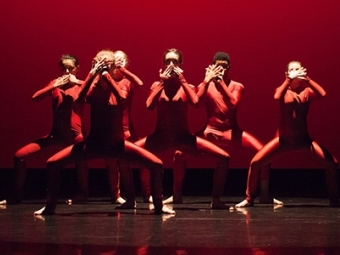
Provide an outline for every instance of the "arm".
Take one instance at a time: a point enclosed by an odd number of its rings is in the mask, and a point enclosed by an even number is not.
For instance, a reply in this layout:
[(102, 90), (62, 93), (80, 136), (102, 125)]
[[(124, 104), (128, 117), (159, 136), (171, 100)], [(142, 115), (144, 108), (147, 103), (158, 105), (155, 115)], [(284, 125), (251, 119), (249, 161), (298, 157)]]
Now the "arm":
[(189, 101), (190, 103), (195, 105), (198, 104), (199, 100), (197, 95), (193, 89), (190, 86), (185, 79), (182, 73), (180, 74), (179, 74), (178, 78), (181, 83), (182, 86), (185, 92), (185, 93), (189, 99)]
[(321, 85), (320, 85), (308, 77), (306, 77), (306, 81), (309, 85), (309, 86), (316, 94), (317, 95), (322, 96), (320, 97), (325, 97), (327, 93), (326, 92)]
[(198, 87), (197, 91), (197, 95), (199, 99), (199, 101), (198, 105), (201, 106), (205, 100), (207, 91), (210, 83), (212, 80), (220, 75), (221, 69), (222, 67), (214, 65), (210, 65), (204, 70), (206, 70), (205, 75), (205, 77), (203, 81)]
[(32, 96), (32, 100), (35, 101), (39, 101), (41, 100), (51, 93), (55, 88), (59, 88), (69, 83), (75, 85), (80, 85), (84, 82), (82, 81), (77, 79), (74, 75), (70, 74), (66, 75), (64, 75), (50, 82), (47, 86), (42, 89), (38, 91)]
[(229, 88), (223, 80), (218, 80), (217, 83), (222, 87), (223, 91), (227, 97), (228, 99), (227, 105), (233, 108), (237, 106), (243, 95), (244, 87), (241, 85), (238, 86), (231, 92)]
[(117, 83), (114, 80), (109, 73), (105, 71), (106, 72), (103, 72), (102, 76), (105, 77), (111, 86), (112, 90), (116, 97), (123, 99), (126, 99), (127, 97), (127, 91), (121, 89)]
[(274, 95), (274, 99), (276, 100), (280, 100), (285, 95), (288, 88), (291, 82), (291, 79), (288, 77), (286, 77), (286, 78), (282, 85), (277, 88), (276, 89)]
[(34, 93), (33, 97), (32, 95), (32, 100), (37, 102), (43, 99), (47, 96), (50, 95), (51, 91), (55, 89), (54, 85), (57, 81), (57, 79), (52, 81), (48, 84), (48, 85)]
[(135, 75), (129, 71), (125, 68), (124, 67), (120, 67), (118, 70), (131, 82), (136, 85), (141, 86), (143, 85), (143, 82)]
[(146, 105), (147, 109), (152, 110), (156, 108), (157, 102), (162, 90), (164, 89), (164, 81), (162, 80), (160, 81), (154, 82), (152, 86), (151, 85), (151, 90), (146, 102)]

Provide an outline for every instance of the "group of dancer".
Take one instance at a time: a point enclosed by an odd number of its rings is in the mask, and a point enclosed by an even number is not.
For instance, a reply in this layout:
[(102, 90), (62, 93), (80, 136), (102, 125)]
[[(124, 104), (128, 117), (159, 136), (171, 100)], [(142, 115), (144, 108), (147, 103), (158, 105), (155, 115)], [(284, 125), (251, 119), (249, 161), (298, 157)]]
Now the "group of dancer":
[[(20, 149), (15, 154), (14, 159), (16, 179), (12, 196), (0, 203), (21, 203), (26, 172), (25, 160), (28, 156), (48, 147), (56, 147), (61, 150), (47, 160), (47, 204), (34, 214), (50, 215), (55, 214), (59, 196), (61, 169), (69, 164), (76, 163), (80, 193), (72, 202), (86, 201), (88, 194), (88, 174), (87, 161), (96, 158), (102, 158), (106, 163), (111, 192), (111, 202), (120, 204), (117, 209), (132, 209), (136, 207), (133, 174), (129, 164), (139, 165), (142, 184), (143, 202), (152, 202), (155, 214), (175, 214), (166, 204), (172, 203), (176, 204), (183, 203), (182, 189), (186, 168), (187, 155), (195, 156), (206, 155), (216, 158), (216, 166), (214, 170), (211, 209), (229, 209), (221, 200), (223, 194), (230, 158), (227, 147), (244, 147), (253, 149), (256, 153), (250, 163), (245, 200), (238, 203), (235, 207), (253, 206), (259, 187), (261, 188), (260, 203), (284, 204), (282, 202), (269, 196), (268, 189), (270, 162), (285, 152), (301, 150), (308, 151), (311, 158), (322, 164), (326, 169), (326, 180), (329, 193), (330, 206), (340, 207), (338, 184), (338, 163), (333, 155), (309, 136), (307, 125), (307, 116), (310, 103), (316, 98), (326, 96), (325, 90), (308, 76), (306, 70), (298, 60), (288, 63), (284, 83), (275, 90), (274, 98), (279, 101), (280, 111), (280, 120), (277, 136), (265, 145), (248, 132), (242, 130), (237, 123), (237, 110), (245, 89), (241, 83), (231, 80), (228, 74), (231, 65), (229, 54), (220, 51), (214, 55), (212, 64), (206, 68), (204, 79), (197, 87), (187, 82), (181, 69), (182, 54), (178, 49), (167, 49), (163, 55), (164, 66), (159, 72), (159, 80), (153, 83), (145, 106), (151, 110), (157, 109), (157, 118), (155, 131), (147, 137), (139, 139), (133, 127), (131, 119), (131, 105), (135, 89), (143, 84), (141, 80), (127, 69), (129, 57), (122, 51), (103, 50), (97, 53), (93, 60), (92, 67), (84, 82), (76, 77), (79, 65), (77, 58), (71, 55), (63, 55), (59, 63), (64, 74), (33, 95), (33, 100), (39, 100), (49, 95), (52, 96), (53, 124), (51, 133)], [(162, 189), (163, 175), (163, 163), (157, 154), (166, 150), (173, 150), (174, 156), (173, 176), (174, 174), (173, 196), (163, 201)], [(188, 106), (205, 106), (207, 118), (206, 124), (200, 132), (193, 134), (188, 129)], [(84, 103), (89, 103), (91, 113), (89, 134), (85, 135), (82, 129), (82, 111)], [(125, 200), (120, 196), (119, 185), (120, 178), (125, 189)]]

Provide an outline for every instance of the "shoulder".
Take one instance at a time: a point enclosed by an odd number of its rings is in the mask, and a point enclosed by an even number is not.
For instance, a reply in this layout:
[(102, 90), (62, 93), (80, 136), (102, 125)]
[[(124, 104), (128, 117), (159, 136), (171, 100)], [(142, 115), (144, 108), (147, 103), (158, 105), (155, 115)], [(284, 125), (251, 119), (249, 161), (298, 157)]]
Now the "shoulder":
[(231, 89), (229, 90), (238, 91), (243, 91), (244, 89), (244, 85), (242, 83), (234, 81), (235, 80), (231, 80), (231, 81), (228, 87)]

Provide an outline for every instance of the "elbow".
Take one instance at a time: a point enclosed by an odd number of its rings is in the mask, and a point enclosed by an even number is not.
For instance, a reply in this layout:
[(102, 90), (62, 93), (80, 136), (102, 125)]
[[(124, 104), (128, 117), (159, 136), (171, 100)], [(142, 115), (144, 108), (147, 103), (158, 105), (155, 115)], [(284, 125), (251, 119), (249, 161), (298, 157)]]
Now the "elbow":
[(280, 98), (280, 96), (276, 94), (275, 93), (274, 98), (275, 100), (279, 100)]
[(33, 100), (31, 101), (37, 102), (41, 100), (41, 97), (37, 96), (39, 95), (34, 94), (31, 99)]

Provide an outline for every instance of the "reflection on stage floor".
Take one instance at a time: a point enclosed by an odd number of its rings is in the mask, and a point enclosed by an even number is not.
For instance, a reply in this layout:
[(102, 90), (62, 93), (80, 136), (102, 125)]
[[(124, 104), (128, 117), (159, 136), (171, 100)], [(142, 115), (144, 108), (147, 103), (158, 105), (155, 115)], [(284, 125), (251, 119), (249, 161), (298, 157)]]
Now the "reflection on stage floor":
[(223, 200), (230, 206), (229, 210), (210, 210), (210, 197), (184, 197), (184, 203), (179, 205), (169, 205), (176, 211), (176, 215), (154, 215), (150, 204), (138, 202), (136, 210), (116, 210), (114, 205), (110, 203), (109, 199), (95, 198), (84, 204), (67, 205), (60, 203), (54, 216), (44, 216), (34, 217), (33, 212), (43, 206), (44, 200), (28, 200), (19, 205), (0, 206), (0, 254), (106, 254), (134, 254), (138, 255), (159, 254), (175, 254), (179, 255), (192, 254), (257, 254), (340, 254), (340, 208), (329, 208), (327, 199), (319, 198), (278, 198), (285, 202), (284, 206), (263, 205), (257, 204), (250, 208), (237, 209), (233, 207), (242, 197), (228, 197)]

